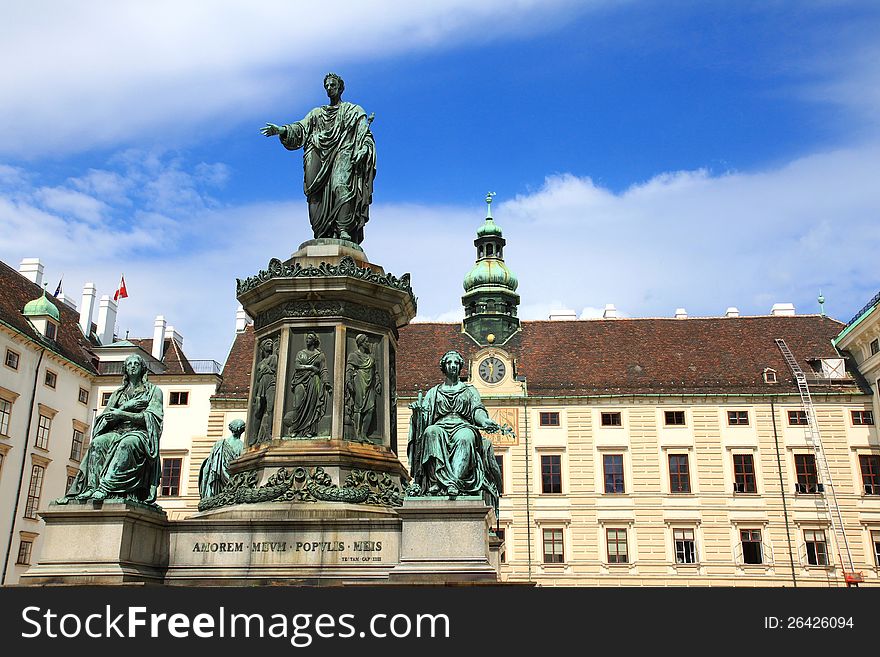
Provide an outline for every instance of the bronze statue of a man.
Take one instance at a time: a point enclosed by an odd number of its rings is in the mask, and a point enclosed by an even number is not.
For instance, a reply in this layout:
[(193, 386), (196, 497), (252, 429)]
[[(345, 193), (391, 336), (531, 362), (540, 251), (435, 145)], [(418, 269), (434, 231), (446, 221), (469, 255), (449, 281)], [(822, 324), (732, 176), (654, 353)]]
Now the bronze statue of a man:
[(361, 106), (340, 100), (345, 85), (343, 79), (334, 73), (328, 73), (323, 80), (330, 104), (314, 108), (302, 120), (281, 126), (268, 123), (260, 132), (267, 137), (277, 135), (287, 150), (304, 149), (304, 192), (308, 200), (310, 222), (315, 238), (336, 238), (360, 244), (363, 240), (363, 228), (368, 219), (376, 167), (375, 143), (370, 128), (372, 117), (368, 118)]

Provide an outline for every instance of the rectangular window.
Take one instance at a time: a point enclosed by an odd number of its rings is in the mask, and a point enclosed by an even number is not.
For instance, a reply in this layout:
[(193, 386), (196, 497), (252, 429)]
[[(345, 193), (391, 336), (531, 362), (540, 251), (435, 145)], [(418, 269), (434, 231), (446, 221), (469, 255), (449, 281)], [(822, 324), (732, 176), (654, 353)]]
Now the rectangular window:
[(12, 404), (8, 401), (4, 399), (0, 399), (0, 435), (9, 436), (9, 428)]
[(16, 564), (23, 565), (30, 565), (33, 544), (32, 541), (22, 539), (19, 546), (18, 555), (16, 560)]
[(622, 420), (620, 412), (601, 412), (601, 426), (622, 426)]
[(544, 563), (564, 563), (563, 535), (563, 530), (560, 528), (543, 529), (543, 559)]
[(542, 493), (549, 494), (555, 494), (562, 493), (561, 476), (561, 456), (557, 455), (541, 455), (541, 462), (542, 484)]
[(605, 454), (603, 458), (604, 482), (605, 493), (616, 494), (621, 494), (625, 492), (624, 482), (623, 459), (623, 454)]
[(500, 528), (494, 530), (495, 535), (502, 541), (502, 546), (499, 555), (499, 563), (506, 563), (506, 548), (503, 544), (505, 537), (505, 530)]
[(805, 410), (790, 410), (787, 412), (788, 416), (788, 424), (791, 426), (804, 426), (808, 424), (807, 414)]
[(81, 460), (83, 448), (84, 438), (83, 432), (77, 429), (74, 429), (70, 455), (70, 459), (77, 461)]
[(47, 320), (46, 325), (46, 329), (45, 336), (50, 340), (55, 340), (57, 333), (57, 328), (55, 324)]
[(674, 529), (673, 533), (676, 563), (683, 564), (691, 564), (696, 563), (696, 554), (694, 532), (692, 529)]
[(871, 534), (874, 552), (875, 560), (875, 564), (880, 568), (880, 531), (872, 531)]
[(40, 414), (39, 419), (36, 436), (35, 446), (42, 449), (48, 449), (49, 437), (52, 420), (47, 416)]
[(880, 339), (875, 339), (870, 342), (870, 352), (872, 356), (880, 352)]
[(733, 454), (734, 472), (734, 493), (757, 493), (756, 484), (753, 455), (751, 454)]
[(170, 392), (169, 397), (169, 406), (183, 406), (188, 405), (188, 391), (184, 391), (182, 392)]
[(749, 529), (740, 531), (743, 559), (743, 563), (755, 565), (763, 563), (761, 536), (760, 530)]
[(20, 357), (18, 353), (11, 350), (7, 348), (5, 356), (5, 365), (9, 367), (14, 370), (17, 370), (19, 365), (19, 359)]
[(863, 483), (864, 491), (866, 495), (880, 495), (880, 456), (876, 455), (860, 455), (859, 460)]
[(180, 495), (180, 475), (182, 462), (182, 458), (164, 458), (163, 462), (161, 484), (161, 495), (165, 497), (172, 497)]
[(551, 426), (556, 427), (560, 426), (560, 417), (559, 412), (540, 412), (539, 417), (539, 422), (540, 426)]
[(814, 454), (794, 454), (797, 480), (796, 489), (797, 493), (813, 494), (823, 492), (823, 486), (819, 483)]
[(45, 469), (41, 466), (37, 465), (33, 465), (32, 472), (29, 484), (27, 500), (24, 513), (24, 518), (37, 519), (37, 511), (39, 506), (43, 480)]
[(857, 426), (862, 425), (874, 425), (873, 411), (869, 410), (851, 410), (852, 424)]
[(665, 423), (666, 426), (685, 426), (685, 411), (664, 411)]
[(66, 487), (65, 491), (70, 491), (72, 485), (76, 477), (76, 475), (68, 475), (67, 480)]
[(608, 555), (608, 563), (628, 563), (627, 536), (626, 529), (612, 529), (606, 529), (606, 535)]
[(749, 425), (748, 411), (727, 411), (728, 425), (733, 426), (745, 426)]
[(102, 393), (101, 402), (101, 406), (103, 407), (107, 406), (112, 395), (112, 392), (104, 392)]
[(57, 374), (50, 370), (46, 370), (44, 382), (46, 386), (50, 388), (55, 389), (57, 384)]
[(504, 477), (504, 465), (503, 456), (495, 455), (495, 459), (498, 466), (499, 471), (500, 475), (499, 480), (500, 480), (499, 495), (504, 493), (503, 487)]
[(88, 404), (89, 395), (89, 391), (84, 388), (79, 388), (78, 397), (78, 401), (83, 404)]
[(824, 531), (820, 530), (806, 530), (805, 528), (804, 533), (807, 561), (809, 565), (818, 566), (828, 566), (827, 546)]
[(688, 455), (684, 454), (670, 454), (668, 458), (669, 462), (670, 488), (670, 493), (691, 493), (690, 483), (688, 461)]

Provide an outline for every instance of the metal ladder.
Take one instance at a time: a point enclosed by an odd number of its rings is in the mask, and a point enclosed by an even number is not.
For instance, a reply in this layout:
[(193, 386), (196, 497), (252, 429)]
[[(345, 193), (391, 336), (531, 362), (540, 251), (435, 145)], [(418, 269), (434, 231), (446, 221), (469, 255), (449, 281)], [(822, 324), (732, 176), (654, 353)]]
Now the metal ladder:
[[(824, 450), (806, 377), (783, 339), (774, 339), (796, 381), (807, 420), (805, 434), (808, 442), (814, 450), (818, 476), (823, 488), (821, 497), (834, 535), (837, 553), (847, 585), (856, 584), (861, 580), (860, 574), (855, 572), (852, 556), (845, 532), (842, 518), (828, 464)], [(849, 566), (848, 571), (842, 557), (845, 552)]]

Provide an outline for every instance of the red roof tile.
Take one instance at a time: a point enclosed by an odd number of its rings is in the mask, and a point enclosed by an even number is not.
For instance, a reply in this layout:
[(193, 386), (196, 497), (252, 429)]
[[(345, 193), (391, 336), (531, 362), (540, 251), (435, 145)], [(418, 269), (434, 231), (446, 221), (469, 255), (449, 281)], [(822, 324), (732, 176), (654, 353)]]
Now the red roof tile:
[(234, 399), (247, 399), (251, 380), (253, 354), (254, 350), (254, 331), (252, 325), (248, 325), (244, 332), (236, 334), (235, 339), (228, 355), (222, 371), (222, 382), (214, 397)]

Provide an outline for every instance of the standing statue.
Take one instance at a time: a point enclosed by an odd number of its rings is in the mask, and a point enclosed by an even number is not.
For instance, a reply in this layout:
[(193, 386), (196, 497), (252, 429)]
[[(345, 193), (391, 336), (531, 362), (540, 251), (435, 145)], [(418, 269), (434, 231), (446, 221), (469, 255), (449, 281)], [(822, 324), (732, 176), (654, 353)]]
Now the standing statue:
[(482, 436), (480, 430), (491, 433), (511, 433), (510, 428), (500, 426), (490, 418), (475, 387), (460, 380), (460, 372), (465, 360), (457, 351), (449, 351), (440, 359), (440, 368), (446, 378), (444, 382), (430, 389), (424, 397), (420, 394), (416, 402), (409, 405), (412, 412), (408, 437), (407, 454), (413, 479), (407, 494), (435, 496), (481, 495), (497, 512), (501, 475), (490, 440)]
[(261, 342), (259, 359), (257, 363), (252, 401), (252, 423), (257, 429), (251, 431), (249, 445), (265, 442), (271, 439), (274, 410), (278, 357), (276, 353), (276, 346), (271, 338), (266, 338)]
[(283, 435), (293, 437), (313, 437), (317, 435), (318, 423), (326, 414), (327, 403), (332, 390), (325, 357), (319, 348), (320, 342), (316, 333), (310, 332), (305, 336), (306, 348), (298, 352), (294, 364), (294, 369), (290, 385), (292, 394), (291, 409), (283, 418)]
[(308, 200), (309, 216), (315, 238), (336, 238), (360, 244), (363, 240), (363, 227), (368, 220), (376, 168), (375, 144), (370, 128), (373, 116), (367, 117), (361, 106), (341, 100), (345, 82), (336, 73), (328, 73), (323, 80), (330, 104), (312, 109), (302, 120), (281, 127), (268, 122), (260, 132), (267, 137), (278, 135), (282, 144), (289, 150), (304, 149), (304, 192)]
[(240, 419), (236, 419), (229, 423), (228, 427), (233, 435), (217, 441), (214, 445), (209, 455), (202, 463), (199, 473), (199, 489), (200, 499), (204, 500), (220, 493), (230, 478), (228, 466), (230, 462), (242, 454), (243, 444), (241, 436), (245, 428), (245, 422)]
[(368, 442), (375, 415), (377, 395), (381, 395), (382, 389), (381, 381), (376, 362), (372, 354), (372, 345), (366, 334), (357, 334), (355, 341), (357, 349), (347, 357), (345, 377), (346, 385), (346, 418), (352, 427), (354, 441)]
[(161, 389), (148, 381), (146, 362), (137, 354), (128, 357), (124, 363), (123, 385), (112, 394), (103, 412), (96, 417), (90, 443), (79, 469), (65, 497), (56, 502), (64, 505), (71, 500), (102, 500), (109, 497), (118, 497), (147, 504), (155, 504), (160, 477), (159, 443), (163, 424), (163, 403)]

